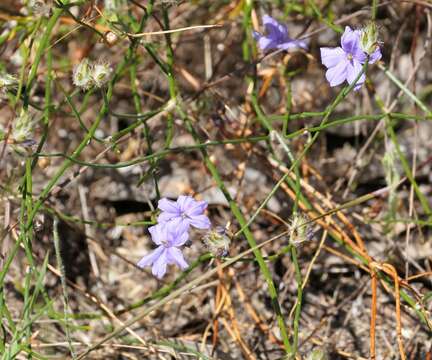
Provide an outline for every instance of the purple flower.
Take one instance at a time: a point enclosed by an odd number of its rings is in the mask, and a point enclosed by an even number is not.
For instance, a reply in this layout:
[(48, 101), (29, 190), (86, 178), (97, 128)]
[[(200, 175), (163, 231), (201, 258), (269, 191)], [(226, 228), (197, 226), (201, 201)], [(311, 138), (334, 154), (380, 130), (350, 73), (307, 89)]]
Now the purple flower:
[(193, 226), (199, 229), (208, 229), (211, 225), (210, 221), (204, 212), (208, 205), (206, 201), (197, 201), (190, 196), (182, 196), (184, 195), (178, 197), (177, 201), (172, 201), (165, 198), (160, 199), (158, 203), (158, 208), (162, 211), (158, 218), (159, 223), (173, 222), (179, 226), (189, 228), (189, 226)]
[(152, 239), (152, 241), (159, 246), (141, 259), (137, 265), (142, 268), (152, 265), (152, 271), (153, 275), (160, 279), (165, 275), (168, 264), (175, 264), (183, 270), (187, 268), (188, 266), (179, 247), (183, 245), (188, 241), (189, 237), (186, 226), (177, 226), (173, 223), (167, 223), (165, 224), (158, 224), (149, 228)]
[[(331, 87), (339, 85), (346, 80), (350, 84), (352, 84), (362, 70), (362, 66), (368, 58), (367, 53), (362, 49), (360, 38), (363, 31), (357, 30), (353, 30), (349, 27), (347, 25), (341, 39), (341, 47), (332, 48), (324, 47), (320, 48), (322, 62), (328, 69), (326, 73), (326, 77)], [(381, 52), (379, 47), (377, 46), (375, 51), (370, 54), (368, 63), (373, 64), (381, 58)], [(365, 74), (363, 73), (358, 80), (353, 90), (359, 90), (365, 80)]]
[(263, 22), (266, 32), (266, 36), (254, 31), (253, 35), (259, 46), (261, 50), (265, 52), (269, 50), (278, 49), (286, 50), (294, 48), (301, 48), (305, 49), (308, 47), (304, 41), (291, 39), (288, 34), (288, 30), (286, 26), (280, 23), (270, 16), (265, 14), (263, 17)]

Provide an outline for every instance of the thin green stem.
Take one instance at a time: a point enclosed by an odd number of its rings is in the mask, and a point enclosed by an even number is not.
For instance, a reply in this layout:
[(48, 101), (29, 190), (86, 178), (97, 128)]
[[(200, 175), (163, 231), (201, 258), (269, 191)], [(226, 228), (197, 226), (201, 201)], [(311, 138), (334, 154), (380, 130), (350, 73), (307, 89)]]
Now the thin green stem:
[(423, 101), (422, 101), (403, 84), (392, 72), (383, 65), (382, 64), (378, 64), (378, 66), (391, 81), (395, 84), (413, 101), (423, 110), (428, 117), (432, 117), (432, 113), (431, 111)]
[(297, 251), (295, 246), (291, 246), (291, 257), (294, 265), (296, 281), (297, 285), (297, 295), (296, 308), (294, 317), (293, 334), (293, 353), (294, 357), (297, 354), (298, 346), (299, 320), (300, 322), (301, 309), (303, 292), (303, 288), (302, 286), (303, 282), (297, 256)]
[[(136, 56), (130, 68), (130, 72), (131, 86), (134, 103), (137, 114), (142, 114), (143, 111), (140, 98), (138, 93), (137, 82), (138, 82), (137, 75), (137, 59)], [(152, 145), (152, 141), (149, 128), (147, 124), (147, 119), (142, 120), (143, 126), (143, 133), (146, 140), (147, 146), (147, 152), (150, 156), (153, 154)], [(154, 169), (157, 163), (157, 159), (150, 159), (150, 171), (152, 176), (157, 198), (158, 199), (160, 198), (160, 194), (157, 177), (155, 173)]]
[[(110, 81), (107, 91), (107, 93), (104, 97), (105, 101), (98, 115), (81, 142), (69, 158), (71, 159), (66, 159), (60, 167), (60, 168), (44, 188), (39, 197), (27, 221), (27, 229), (31, 226), (34, 217), (39, 209), (42, 205), (52, 188), (54, 187), (65, 172), (73, 163), (72, 159), (76, 159), (86, 147), (93, 137), (100, 123), (108, 112), (108, 103), (112, 96), (114, 84), (115, 84), (116, 76)], [(126, 57), (118, 66), (116, 72), (120, 72), (124, 67), (131, 57)]]
[(139, 157), (129, 161), (113, 164), (101, 164), (82, 161), (62, 153), (50, 153), (52, 154), (40, 153), (36, 155), (39, 157), (62, 157), (67, 159), (76, 164), (97, 168), (122, 168), (131, 166), (152, 160), (153, 159), (159, 159), (164, 157), (171, 153), (186, 152), (219, 145), (233, 144), (250, 143), (258, 142), (267, 140), (269, 136), (266, 135), (260, 136), (219, 141), (206, 141), (208, 142), (193, 145), (177, 147), (159, 151), (147, 156)]
[[(59, 8), (54, 8), (52, 15), (49, 20), (46, 27), (43, 35), (40, 40), (39, 46), (36, 52), (34, 60), (32, 61), (32, 65), (30, 71), (27, 81), (26, 89), (26, 93), (29, 94), (36, 78), (39, 65), (47, 47), (52, 33), (55, 25), (56, 25), (58, 20), (63, 13), (63, 9)], [(69, 1), (65, 1), (66, 4)]]
[(372, 0), (371, 15), (371, 20), (373, 21), (377, 20), (376, 19), (377, 12), (378, 0)]

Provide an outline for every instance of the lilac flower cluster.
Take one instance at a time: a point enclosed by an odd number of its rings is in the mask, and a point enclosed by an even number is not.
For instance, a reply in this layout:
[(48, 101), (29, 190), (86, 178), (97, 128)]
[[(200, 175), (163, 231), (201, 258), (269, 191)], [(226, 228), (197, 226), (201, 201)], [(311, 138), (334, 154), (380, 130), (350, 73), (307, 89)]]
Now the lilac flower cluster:
[(152, 266), (152, 272), (157, 278), (161, 279), (165, 274), (167, 269), (167, 265), (174, 264), (183, 270), (189, 266), (184, 258), (180, 248), (189, 240), (189, 230), (191, 226), (200, 229), (209, 229), (211, 225), (210, 221), (204, 213), (208, 205), (206, 201), (197, 201), (190, 196), (185, 196), (181, 195), (176, 201), (172, 201), (165, 198), (160, 199), (158, 203), (158, 208), (162, 211), (158, 217), (158, 224), (149, 228), (152, 240), (158, 247), (141, 259), (137, 265), (142, 268), (148, 266)]
[[(181, 248), (189, 239), (189, 230), (191, 226), (200, 229), (208, 229), (212, 226), (205, 213), (207, 202), (194, 200), (191, 196), (180, 196), (175, 202), (165, 198), (159, 199), (158, 208), (162, 211), (158, 217), (158, 224), (149, 228), (152, 240), (158, 247), (138, 261), (138, 267), (152, 266), (152, 272), (156, 277), (161, 278), (166, 274), (167, 265), (174, 264), (183, 270), (189, 267), (182, 254)], [(356, 81), (354, 90), (358, 90), (365, 81), (365, 73), (361, 74), (365, 63), (372, 64), (381, 59), (381, 51), (378, 44), (376, 24), (371, 23), (363, 30), (353, 30), (347, 26), (341, 38), (341, 46), (333, 48), (325, 47), (320, 48), (322, 64), (327, 67), (326, 77), (331, 87), (339, 85), (346, 81), (350, 84)], [(266, 33), (253, 32), (254, 37), (261, 50), (265, 52), (273, 50), (307, 49), (307, 44), (303, 41), (290, 38), (287, 27), (268, 15), (263, 15), (263, 22)], [(212, 232), (206, 235), (205, 241), (209, 247), (226, 252), (230, 242), (227, 237), (216, 232)]]
[[(359, 90), (365, 80), (365, 74), (360, 74), (367, 60), (370, 65), (381, 59), (381, 52), (376, 38), (377, 34), (375, 25), (373, 23), (363, 30), (353, 30), (347, 26), (341, 38), (341, 47), (334, 48), (324, 47), (320, 48), (322, 62), (327, 68), (326, 77), (331, 87), (339, 85), (346, 81), (351, 84), (358, 78), (353, 90)], [(266, 32), (266, 36), (257, 32), (252, 33), (260, 49), (265, 52), (276, 49), (283, 50), (287, 50), (299, 48), (307, 49), (306, 42), (299, 40), (295, 40), (289, 37), (287, 27), (274, 19), (268, 15), (263, 15), (263, 22)]]

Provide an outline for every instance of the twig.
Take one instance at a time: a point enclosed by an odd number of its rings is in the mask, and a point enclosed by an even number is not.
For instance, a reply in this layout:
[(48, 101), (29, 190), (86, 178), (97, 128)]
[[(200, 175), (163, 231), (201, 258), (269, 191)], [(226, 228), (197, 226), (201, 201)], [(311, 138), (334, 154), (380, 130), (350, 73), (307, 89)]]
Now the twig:
[(191, 30), (199, 29), (218, 28), (222, 27), (222, 25), (216, 24), (214, 25), (199, 25), (186, 27), (175, 29), (159, 31), (150, 32), (136, 33), (128, 33), (126, 32), (125, 34), (133, 38), (138, 38), (146, 36), (158, 35), (162, 35), (180, 32), (183, 32)]

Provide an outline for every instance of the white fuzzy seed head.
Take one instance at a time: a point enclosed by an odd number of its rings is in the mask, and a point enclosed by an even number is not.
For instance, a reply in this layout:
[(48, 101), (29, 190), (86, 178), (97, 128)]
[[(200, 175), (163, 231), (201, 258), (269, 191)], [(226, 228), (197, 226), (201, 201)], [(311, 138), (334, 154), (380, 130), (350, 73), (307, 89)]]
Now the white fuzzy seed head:
[(31, 140), (33, 136), (34, 122), (32, 118), (28, 113), (23, 111), (14, 121), (12, 131), (12, 137), (14, 141), (18, 143), (22, 143)]
[(110, 64), (103, 62), (97, 62), (99, 63), (95, 63), (92, 67), (91, 73), (91, 77), (95, 86), (100, 88), (101, 87), (105, 85), (109, 80), (111, 76), (112, 70)]
[(378, 30), (376, 25), (374, 22), (370, 22), (365, 28), (361, 30), (360, 43), (362, 50), (366, 53), (370, 55), (375, 52), (378, 46)]
[(4, 73), (0, 74), (0, 89), (3, 91), (5, 91), (16, 88), (18, 85), (18, 79), (13, 75), (7, 73)]
[(228, 255), (229, 251), (230, 243), (231, 241), (226, 232), (226, 229), (222, 227), (216, 227), (215, 229), (209, 230), (203, 239), (205, 244), (210, 252), (214, 255), (218, 257), (223, 257)]
[(93, 86), (93, 80), (91, 72), (91, 65), (90, 61), (86, 58), (84, 58), (81, 62), (74, 67), (72, 79), (75, 86), (79, 87), (84, 90), (87, 90)]
[(327, 355), (325, 351), (321, 349), (315, 349), (307, 356), (307, 360), (326, 360), (328, 359)]
[(304, 215), (296, 212), (291, 220), (289, 230), (289, 240), (291, 244), (298, 245), (302, 243), (311, 239), (313, 235), (312, 230), (309, 225), (309, 219)]

